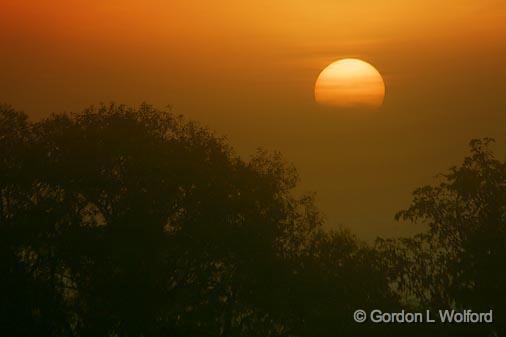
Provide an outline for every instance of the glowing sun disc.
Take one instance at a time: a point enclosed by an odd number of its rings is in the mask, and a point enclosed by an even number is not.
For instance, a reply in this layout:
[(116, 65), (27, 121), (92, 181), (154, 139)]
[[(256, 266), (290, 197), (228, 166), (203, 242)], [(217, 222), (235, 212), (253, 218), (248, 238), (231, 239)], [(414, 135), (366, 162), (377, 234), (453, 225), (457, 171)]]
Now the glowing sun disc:
[(362, 60), (351, 58), (347, 58), (333, 62), (320, 73), (315, 84), (315, 99), (317, 103), (327, 106), (342, 108), (356, 108), (375, 109), (380, 107), (383, 103), (385, 92), (385, 85), (381, 74), (370, 64)]

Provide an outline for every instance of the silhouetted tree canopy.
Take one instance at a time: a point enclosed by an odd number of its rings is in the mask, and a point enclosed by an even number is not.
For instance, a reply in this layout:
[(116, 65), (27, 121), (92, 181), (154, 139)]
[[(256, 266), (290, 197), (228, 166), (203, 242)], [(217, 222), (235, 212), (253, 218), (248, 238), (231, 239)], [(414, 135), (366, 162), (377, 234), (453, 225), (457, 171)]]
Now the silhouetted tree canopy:
[(347, 231), (326, 232), (322, 230), (323, 221), (310, 196), (295, 197), (293, 191), (297, 181), (296, 171), (284, 162), (279, 154), (270, 154), (261, 150), (248, 161), (236, 156), (226, 142), (198, 124), (145, 104), (135, 108), (112, 104), (92, 107), (80, 113), (54, 115), (40, 122), (30, 122), (24, 114), (6, 106), (0, 107), (0, 246), (2, 298), (0, 304), (1, 330), (8, 336), (330, 336), (354, 332), (355, 336), (370, 334), (371, 330), (352, 321), (355, 308), (394, 307), (396, 300), (382, 268), (382, 260), (374, 249), (360, 243)]
[[(490, 149), (492, 139), (471, 140), (471, 153), (461, 165), (440, 176), (437, 184), (416, 189), (411, 206), (397, 214), (396, 218), (426, 224), (428, 230), (410, 238), (378, 240), (374, 246), (362, 243), (346, 230), (324, 231), (324, 221), (309, 194), (297, 197), (294, 192), (298, 179), (295, 169), (284, 162), (279, 153), (258, 152), (247, 161), (235, 154), (226, 141), (198, 124), (146, 104), (134, 108), (113, 104), (91, 107), (81, 113), (54, 115), (39, 122), (29, 121), (26, 115), (8, 106), (0, 105), (0, 334), (7, 336), (254, 336), (318, 337), (341, 336), (504, 336), (506, 290), (506, 163), (495, 158)], [(494, 310), (494, 325), (458, 326), (413, 326), (358, 324), (352, 320), (355, 309), (381, 309), (387, 312), (451, 309)]]
[(490, 326), (480, 327), (475, 330), (466, 327), (460, 329), (474, 336), (505, 335), (506, 307), (506, 273), (503, 265), (506, 260), (506, 162), (496, 159), (490, 147), (494, 140), (488, 138), (471, 140), (470, 144), (471, 154), (465, 158), (461, 166), (451, 168), (448, 173), (440, 175), (438, 184), (419, 188), (413, 193), (413, 200), (409, 208), (398, 213), (395, 218), (428, 224), (428, 231), (415, 236), (398, 240), (380, 241), (379, 246), (386, 251), (392, 272), (392, 279), (399, 292), (407, 299), (415, 302), (419, 307), (437, 310), (442, 308), (471, 309), (477, 312), (486, 312), (492, 308), (496, 324)]

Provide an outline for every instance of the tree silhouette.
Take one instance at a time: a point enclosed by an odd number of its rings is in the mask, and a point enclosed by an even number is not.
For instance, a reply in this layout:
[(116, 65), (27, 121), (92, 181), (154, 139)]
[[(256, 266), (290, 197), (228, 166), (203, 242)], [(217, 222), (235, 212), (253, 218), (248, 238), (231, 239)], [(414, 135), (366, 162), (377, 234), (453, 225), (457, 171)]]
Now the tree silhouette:
[[(297, 182), (295, 170), (284, 163), (279, 155), (260, 151), (248, 162), (233, 154), (227, 143), (199, 125), (145, 104), (135, 108), (112, 104), (92, 107), (79, 114), (56, 115), (37, 123), (29, 122), (25, 115), (5, 106), (1, 108), (2, 152), (2, 197), (1, 202), (2, 258), (5, 277), (3, 287), (14, 291), (2, 300), (2, 319), (9, 335), (100, 336), (227, 336), (322, 335), (356, 328), (351, 319), (351, 304), (372, 305), (374, 296), (383, 301), (388, 298), (388, 287), (379, 270), (368, 268), (371, 251), (357, 244), (355, 238), (344, 232), (326, 233), (321, 230), (322, 220), (310, 197), (294, 198), (291, 193)], [(371, 287), (370, 280), (379, 281)]]
[[(260, 150), (248, 161), (236, 155), (226, 141), (194, 122), (145, 104), (135, 108), (114, 104), (93, 106), (80, 113), (54, 115), (40, 122), (30, 122), (25, 115), (6, 105), (0, 106), (0, 282), (0, 333), (7, 336), (284, 336), (288, 337), (464, 335), (484, 336), (491, 331), (503, 336), (505, 275), (501, 268), (505, 255), (505, 164), (495, 159), (488, 149), (490, 139), (472, 141), (472, 152), (461, 167), (451, 169), (439, 185), (416, 190), (412, 206), (397, 217), (428, 223), (430, 230), (412, 238), (378, 241), (376, 247), (362, 243), (346, 230), (323, 231), (324, 220), (310, 195), (296, 197), (293, 191), (299, 181), (295, 169), (284, 162), (280, 154)], [(496, 316), (495, 326), (464, 330), (440, 327), (358, 324), (352, 320), (355, 309), (395, 311), (413, 308), (443, 308), (440, 306), (484, 310), (492, 306)]]
[(479, 312), (487, 312), (492, 309), (494, 313), (494, 326), (479, 327), (475, 330), (465, 327), (467, 335), (471, 330), (474, 336), (505, 335), (506, 283), (506, 274), (503, 267), (506, 256), (506, 163), (496, 159), (490, 149), (493, 140), (489, 138), (475, 139), (470, 142), (471, 154), (465, 158), (461, 166), (451, 168), (448, 173), (439, 176), (440, 183), (433, 186), (425, 186), (415, 190), (413, 201), (409, 208), (396, 214), (396, 218), (428, 224), (429, 230), (413, 237), (379, 243), (390, 255), (389, 260), (393, 271), (394, 281), (403, 295), (415, 300), (420, 306), (437, 310), (442, 308), (469, 309)]

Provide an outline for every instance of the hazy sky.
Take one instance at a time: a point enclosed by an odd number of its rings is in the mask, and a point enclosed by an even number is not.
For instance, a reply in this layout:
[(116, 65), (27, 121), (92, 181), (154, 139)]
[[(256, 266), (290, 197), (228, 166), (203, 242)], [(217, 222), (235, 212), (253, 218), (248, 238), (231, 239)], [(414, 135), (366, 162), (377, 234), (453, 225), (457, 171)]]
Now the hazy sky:
[[(134, 105), (144, 101), (160, 106), (172, 105), (175, 112), (200, 121), (228, 138), (239, 153), (248, 157), (259, 146), (281, 151), (298, 169), (302, 180), (301, 191), (317, 192), (317, 201), (331, 225), (345, 225), (365, 239), (411, 233), (414, 226), (393, 222), (395, 212), (407, 206), (413, 189), (431, 181), (436, 174), (460, 162), (467, 150), (467, 142), (474, 137), (496, 137), (496, 151), (503, 159), (506, 145), (506, 2), (497, 0), (349, 1), (319, 0), (238, 1), (149, 0), (0, 0), (0, 101), (7, 102), (38, 119), (52, 112), (78, 111), (93, 103), (115, 101)], [(386, 87), (385, 104), (379, 111), (357, 113), (321, 108), (313, 102), (313, 85), (320, 71), (332, 61), (346, 57), (357, 57), (372, 63), (384, 76)]]

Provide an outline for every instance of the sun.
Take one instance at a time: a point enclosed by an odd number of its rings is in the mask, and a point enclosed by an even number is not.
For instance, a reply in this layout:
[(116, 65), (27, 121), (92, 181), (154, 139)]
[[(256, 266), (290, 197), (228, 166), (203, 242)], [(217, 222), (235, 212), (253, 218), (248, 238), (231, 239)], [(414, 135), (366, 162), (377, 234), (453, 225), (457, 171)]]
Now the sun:
[(334, 62), (327, 66), (319, 75), (315, 84), (315, 101), (322, 105), (339, 108), (348, 109), (376, 109), (382, 106), (385, 94), (385, 86), (384, 81), (381, 75), (375, 67), (368, 63), (359, 59), (351, 58), (346, 58)]

